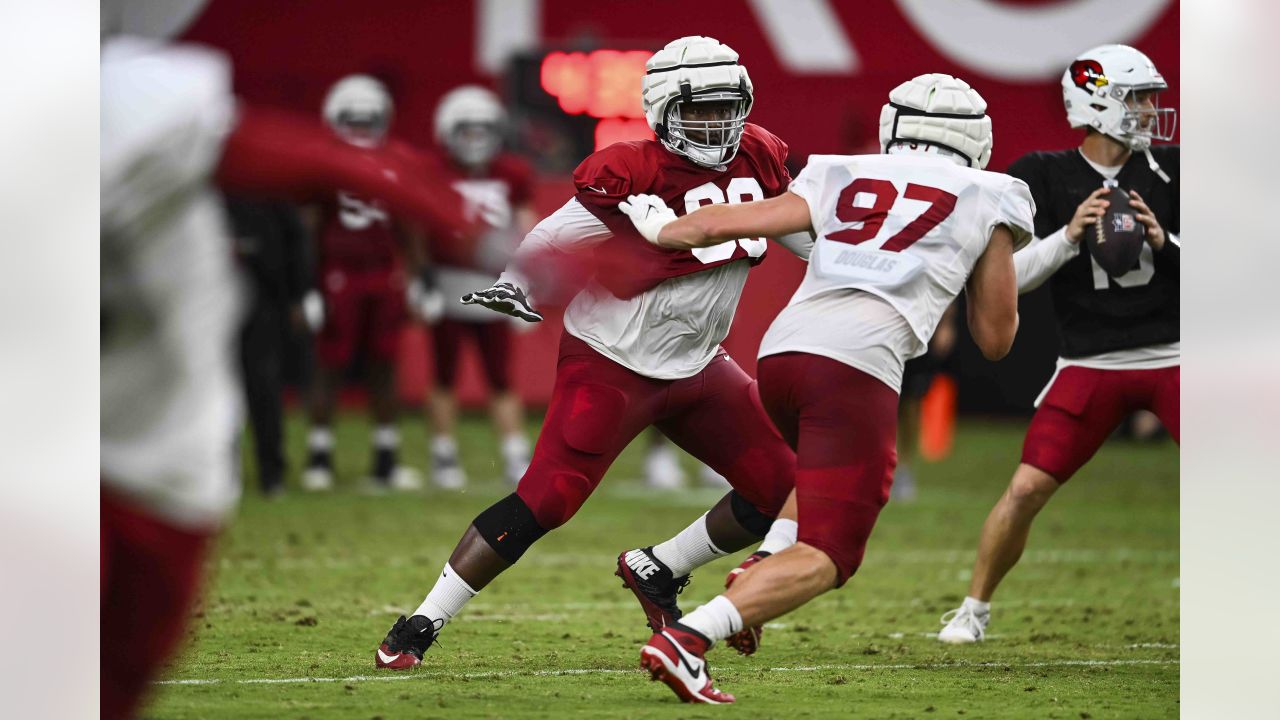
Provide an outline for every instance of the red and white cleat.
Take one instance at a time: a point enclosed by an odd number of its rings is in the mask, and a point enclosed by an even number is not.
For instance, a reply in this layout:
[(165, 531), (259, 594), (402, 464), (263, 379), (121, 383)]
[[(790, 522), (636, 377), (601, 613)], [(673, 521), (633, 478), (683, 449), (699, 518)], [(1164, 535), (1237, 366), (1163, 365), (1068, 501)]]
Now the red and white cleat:
[[(757, 625), (744, 628), (733, 635), (725, 639), (725, 643), (744, 656), (753, 654), (759, 647), (763, 632), (763, 626)], [(730, 571), (725, 582), (726, 589), (730, 587), (739, 575), (755, 564), (769, 556), (769, 552), (756, 552), (749, 556), (736, 568)]]
[(443, 623), (418, 615), (407, 618), (402, 614), (377, 650), (375, 658), (375, 667), (382, 669), (401, 670), (410, 669), (421, 664), (424, 653), (435, 640)]
[(661, 680), (685, 703), (727, 704), (735, 702), (734, 696), (720, 691), (713, 686), (705, 656), (711, 642), (698, 632), (676, 623), (655, 634), (641, 650), (641, 667), (649, 671), (652, 680)]

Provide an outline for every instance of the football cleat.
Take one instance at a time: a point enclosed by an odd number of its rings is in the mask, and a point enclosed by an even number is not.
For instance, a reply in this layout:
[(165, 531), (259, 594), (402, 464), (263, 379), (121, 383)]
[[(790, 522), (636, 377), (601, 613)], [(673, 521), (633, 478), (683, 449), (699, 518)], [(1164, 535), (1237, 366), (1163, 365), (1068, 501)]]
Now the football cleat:
[(424, 616), (417, 615), (407, 618), (402, 614), (393, 626), (376, 652), (375, 662), (376, 668), (396, 670), (409, 669), (421, 664), (424, 653), (436, 640), (444, 622), (440, 620), (434, 621)]
[(649, 672), (652, 680), (662, 680), (684, 703), (731, 704), (736, 700), (733, 695), (718, 690), (713, 685), (705, 655), (711, 644), (707, 638), (696, 631), (677, 623), (654, 634), (641, 651), (641, 667)]
[(985, 634), (985, 630), (989, 620), (989, 613), (979, 615), (966, 605), (962, 606), (943, 615), (941, 621), (945, 627), (938, 633), (938, 640), (945, 643), (954, 644), (968, 644), (983, 641)]
[[(763, 632), (763, 626), (757, 625), (744, 628), (738, 632), (725, 639), (725, 643), (744, 656), (752, 654), (758, 649)], [(746, 558), (738, 567), (731, 570), (726, 578), (725, 585), (726, 589), (730, 587), (739, 575), (755, 564), (767, 557), (772, 553), (757, 551)]]
[(623, 579), (623, 587), (630, 589), (640, 603), (645, 613), (648, 626), (655, 632), (660, 632), (663, 628), (676, 622), (683, 614), (677, 604), (677, 597), (690, 582), (688, 574), (676, 579), (670, 570), (652, 554), (653, 547), (633, 549), (619, 555), (615, 575)]
[(331, 490), (334, 485), (334, 480), (332, 471), (325, 467), (309, 467), (303, 473), (301, 479), (301, 484), (304, 490), (311, 492), (322, 492)]

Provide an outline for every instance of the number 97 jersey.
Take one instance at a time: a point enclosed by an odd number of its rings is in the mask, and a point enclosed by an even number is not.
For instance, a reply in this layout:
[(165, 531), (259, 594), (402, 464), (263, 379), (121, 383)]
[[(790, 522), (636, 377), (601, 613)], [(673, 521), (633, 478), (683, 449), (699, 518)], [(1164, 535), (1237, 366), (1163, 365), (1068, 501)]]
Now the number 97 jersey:
[(940, 155), (913, 152), (900, 154), (853, 156), (814, 156), (788, 189), (807, 200), (816, 239), (805, 277), (789, 304), (793, 306), (834, 290), (857, 289), (884, 300), (905, 319), (919, 345), (904, 350), (905, 359), (922, 353), (946, 308), (961, 291), (997, 225), (1006, 225), (1021, 246), (1033, 233), (1034, 204), (1026, 183), (1006, 175), (964, 167)]

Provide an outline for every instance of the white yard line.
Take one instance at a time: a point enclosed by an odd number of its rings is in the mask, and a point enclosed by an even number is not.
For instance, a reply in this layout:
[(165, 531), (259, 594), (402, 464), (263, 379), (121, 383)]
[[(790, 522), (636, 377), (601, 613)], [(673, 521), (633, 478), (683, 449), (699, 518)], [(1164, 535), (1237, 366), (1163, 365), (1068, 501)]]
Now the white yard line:
[[(1026, 550), (1019, 563), (1024, 565), (1105, 564), (1167, 565), (1179, 563), (1180, 551), (1130, 548), (1094, 549), (1068, 549)], [(416, 559), (402, 555), (389, 555), (378, 557), (339, 557), (221, 558), (219, 564), (222, 569), (255, 570), (267, 568), (278, 570), (338, 570), (354, 568), (405, 567), (421, 564)], [(972, 564), (974, 554), (972, 548), (945, 550), (883, 551), (868, 557), (865, 567), (918, 564), (959, 565), (966, 568)], [(607, 554), (531, 552), (522, 561), (522, 566), (611, 566), (612, 556)], [(442, 556), (448, 551), (442, 546), (435, 555)]]
[[(240, 685), (268, 685), (281, 684), (386, 682), (420, 680), (468, 680), (513, 677), (541, 677), (587, 675), (640, 674), (641, 670), (608, 668), (577, 668), (556, 670), (498, 671), (471, 673), (455, 673), (414, 671), (373, 675), (360, 675), (344, 677), (256, 678), (231, 680), (213, 679), (178, 679), (157, 681), (157, 685), (184, 686), (195, 686), (229, 684)], [(1153, 665), (1158, 666), (1179, 665), (1179, 660), (1112, 659), (1108, 660), (1071, 660), (1024, 662), (976, 662), (881, 664), (839, 664), (760, 668), (769, 672), (815, 672), (839, 670), (852, 671), (902, 670), (936, 670), (958, 668), (1033, 668), (1056, 667), (1105, 667)]]

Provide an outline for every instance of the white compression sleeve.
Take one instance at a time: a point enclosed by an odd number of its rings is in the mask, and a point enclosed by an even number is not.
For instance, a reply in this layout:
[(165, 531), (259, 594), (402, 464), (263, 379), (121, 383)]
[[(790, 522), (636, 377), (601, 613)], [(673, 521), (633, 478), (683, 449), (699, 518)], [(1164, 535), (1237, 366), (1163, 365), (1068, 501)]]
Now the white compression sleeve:
[(500, 277), (498, 282), (508, 282), (529, 291), (529, 281), (518, 270), (521, 259), (536, 257), (540, 253), (549, 250), (572, 252), (589, 248), (611, 237), (612, 233), (607, 226), (573, 197), (568, 202), (536, 225), (525, 237), (516, 251), (515, 256)]
[(1079, 246), (1066, 238), (1066, 226), (1042, 239), (1038, 238), (1025, 248), (1015, 253), (1014, 258), (1019, 294), (1026, 293), (1038, 287), (1061, 267), (1079, 253)]

